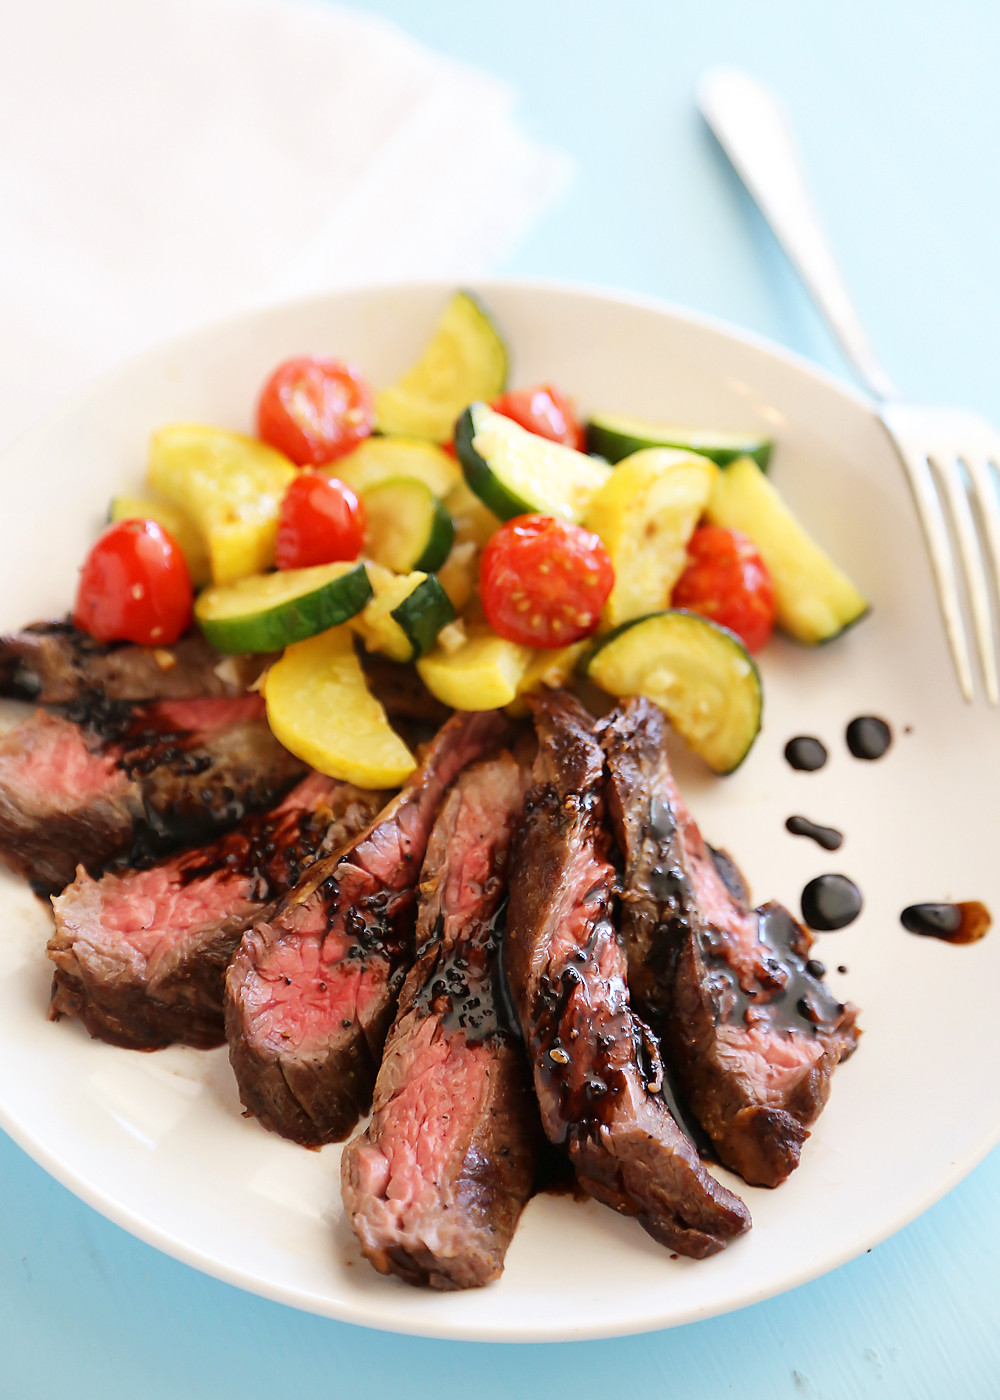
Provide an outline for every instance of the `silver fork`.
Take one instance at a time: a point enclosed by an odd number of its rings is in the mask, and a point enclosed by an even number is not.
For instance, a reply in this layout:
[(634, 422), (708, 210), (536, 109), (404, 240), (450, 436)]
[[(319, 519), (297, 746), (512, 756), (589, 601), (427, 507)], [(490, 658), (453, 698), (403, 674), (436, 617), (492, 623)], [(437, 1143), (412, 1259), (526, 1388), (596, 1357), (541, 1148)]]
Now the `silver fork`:
[(1000, 691), (991, 604), (991, 582), (1000, 595), (1000, 502), (992, 473), (1000, 469), (1000, 436), (985, 419), (966, 411), (907, 403), (881, 365), (854, 308), (807, 187), (788, 118), (774, 95), (758, 81), (734, 68), (716, 68), (703, 75), (695, 96), (700, 110), (862, 381), (877, 400), (876, 409), (891, 437), (908, 478), (928, 548), (942, 614), (961, 692), (966, 701), (973, 699), (974, 683), (956, 557), (960, 564), (987, 697), (992, 706), (1000, 703)]

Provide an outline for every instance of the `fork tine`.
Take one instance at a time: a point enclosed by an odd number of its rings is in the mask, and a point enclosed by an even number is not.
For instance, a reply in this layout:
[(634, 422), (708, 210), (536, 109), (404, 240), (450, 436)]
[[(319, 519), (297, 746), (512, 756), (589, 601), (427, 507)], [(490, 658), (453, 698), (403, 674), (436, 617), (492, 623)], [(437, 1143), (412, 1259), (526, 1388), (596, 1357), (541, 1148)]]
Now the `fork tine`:
[(962, 695), (967, 702), (972, 701), (973, 691), (971, 664), (960, 603), (958, 584), (946, 524), (928, 460), (924, 453), (904, 449), (897, 439), (896, 445), (909, 481), (929, 552), (936, 583), (939, 603)]
[(971, 606), (973, 626), (988, 699), (995, 707), (1000, 701), (989, 592), (978, 535), (958, 459), (941, 457), (933, 459), (932, 465), (943, 487), (952, 521)]
[(992, 574), (998, 597), (1000, 601), (1000, 499), (990, 467), (990, 457), (970, 454), (962, 457), (972, 482), (974, 495), (991, 556)]

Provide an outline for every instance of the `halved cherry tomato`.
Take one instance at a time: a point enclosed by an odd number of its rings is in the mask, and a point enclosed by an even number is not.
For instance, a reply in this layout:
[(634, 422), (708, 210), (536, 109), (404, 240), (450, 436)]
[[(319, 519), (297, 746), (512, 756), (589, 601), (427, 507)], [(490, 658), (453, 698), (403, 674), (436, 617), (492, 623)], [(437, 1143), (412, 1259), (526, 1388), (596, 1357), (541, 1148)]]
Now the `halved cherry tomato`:
[(695, 530), (687, 546), (688, 564), (672, 590), (671, 605), (698, 613), (736, 633), (751, 652), (764, 646), (773, 631), (775, 614), (774, 589), (772, 578), (755, 545), (743, 532), (715, 526), (703, 526)]
[(187, 630), (192, 620), (193, 591), (188, 568), (179, 545), (159, 523), (145, 518), (120, 521), (107, 528), (90, 551), (82, 567), (73, 614), (73, 625), (101, 642), (122, 641), (154, 646), (173, 643)]
[(304, 471), (290, 483), (283, 499), (279, 517), (275, 559), (278, 569), (292, 569), (357, 558), (363, 546), (366, 524), (364, 507), (352, 489), (339, 479)]
[(503, 638), (532, 647), (561, 648), (596, 631), (602, 608), (614, 584), (614, 569), (607, 551), (599, 536), (569, 522), (542, 515), (523, 515), (509, 520), (494, 533), (483, 550), (480, 571), (480, 594), (486, 617), (494, 631)]
[(581, 451), (585, 449), (585, 433), (576, 415), (572, 400), (548, 384), (534, 388), (510, 391), (493, 400), (491, 407), (497, 412), (514, 420), (529, 431), (553, 441), (567, 445)]
[(376, 419), (371, 391), (355, 367), (331, 358), (308, 356), (287, 360), (275, 370), (262, 391), (258, 406), (258, 433), (261, 439), (280, 451), (301, 467), (327, 464), (348, 453), (372, 432)]

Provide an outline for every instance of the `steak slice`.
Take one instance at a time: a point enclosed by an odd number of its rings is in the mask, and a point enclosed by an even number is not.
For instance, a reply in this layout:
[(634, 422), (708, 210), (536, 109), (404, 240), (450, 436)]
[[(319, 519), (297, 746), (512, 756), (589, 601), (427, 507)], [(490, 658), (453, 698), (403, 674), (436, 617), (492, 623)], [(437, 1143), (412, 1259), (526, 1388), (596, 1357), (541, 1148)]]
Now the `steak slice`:
[(610, 833), (604, 825), (603, 755), (593, 720), (572, 696), (559, 692), (529, 700), (541, 741), (524, 824), (512, 858), (505, 963), (511, 994), (531, 1057), (543, 1124), (549, 1140), (566, 1148), (581, 1185), (594, 1197), (637, 1219), (653, 1237), (679, 1253), (698, 1258), (717, 1251), (751, 1226), (747, 1207), (706, 1171), (693, 1144), (680, 1130), (657, 1091), (663, 1076), (652, 1035), (630, 1007), (625, 954), (611, 921), (615, 873), (609, 861)]
[(225, 1019), (231, 1059), (244, 1108), (267, 1128), (312, 1147), (343, 1139), (370, 1105), (373, 1084), (400, 988), (413, 955), (415, 889), (431, 828), (444, 793), (461, 770), (497, 744), (509, 730), (504, 717), (491, 711), (456, 714), (440, 731), (407, 784), (370, 827), (343, 850), (317, 863), (268, 919), (258, 922), (245, 934), (226, 976)]
[(102, 643), (73, 627), (68, 621), (36, 623), (0, 638), (0, 694), (45, 704), (72, 704), (94, 691), (114, 700), (186, 699), (207, 696), (229, 697), (242, 694), (274, 657), (266, 656), (224, 657), (213, 649), (198, 632), (192, 632), (172, 644), (160, 647), (146, 647), (123, 642)]
[(665, 721), (657, 705), (636, 697), (610, 716), (604, 736), (609, 772), (609, 805), (625, 864), (621, 930), (628, 953), (630, 986), (638, 1008), (661, 1037), (669, 1068), (723, 1162), (754, 1185), (777, 1186), (797, 1165), (802, 1144), (828, 1098), (833, 1070), (857, 1046), (856, 1007), (840, 1003), (808, 968), (811, 935), (778, 903), (750, 910), (737, 882), (726, 879), (676, 789), (665, 750)]
[(386, 800), (385, 793), (371, 793), (313, 772), (271, 811), (249, 815), (232, 831), (210, 843), (140, 869), (108, 873), (95, 882), (84, 870), (52, 903), (57, 927), (47, 951), (55, 966), (49, 1019), (77, 1016), (92, 1036), (127, 1048), (153, 1050), (177, 1042), (207, 1048), (224, 1042), (223, 977), (244, 931), (269, 905), (295, 885), (304, 869), (366, 827)]
[(97, 876), (114, 859), (167, 850), (214, 836), (254, 810), (271, 805), (306, 770), (280, 745), (268, 729), (262, 698), (250, 695), (234, 699), (212, 698), (139, 704), (93, 700), (70, 716), (38, 712), (0, 738), (0, 858), (42, 893), (58, 892), (72, 881), (78, 865)]
[(448, 797), (432, 832), (421, 879), (417, 932), (418, 960), (407, 976), (375, 1084), (372, 1122), (346, 1148), (340, 1165), (344, 1206), (365, 1255), (380, 1272), (441, 1289), (482, 1286), (499, 1276), (521, 1212), (533, 1189), (540, 1133), (527, 1063), (500, 1007), (497, 974), (508, 849), (523, 807), (523, 771), (511, 754), (505, 753), (463, 771)]

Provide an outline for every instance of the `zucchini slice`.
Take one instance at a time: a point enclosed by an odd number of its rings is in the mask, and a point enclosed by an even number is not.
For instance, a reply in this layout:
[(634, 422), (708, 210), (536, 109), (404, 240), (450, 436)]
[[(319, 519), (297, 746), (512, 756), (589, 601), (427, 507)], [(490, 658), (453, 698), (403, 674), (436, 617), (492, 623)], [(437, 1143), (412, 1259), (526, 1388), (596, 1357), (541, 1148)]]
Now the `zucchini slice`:
[(505, 344), (484, 308), (469, 292), (459, 291), (452, 296), (418, 362), (394, 384), (376, 395), (377, 430), (384, 435), (401, 435), (442, 443), (451, 440), (456, 417), (471, 400), (496, 398), (506, 386), (508, 359)]
[(442, 500), (463, 480), (460, 468), (454, 458), (433, 443), (410, 438), (370, 436), (362, 441), (352, 452), (320, 470), (343, 481), (360, 495), (381, 481), (403, 476), (416, 478), (426, 483), (433, 493)]
[(614, 463), (640, 450), (653, 447), (670, 447), (691, 451), (707, 457), (721, 467), (743, 456), (751, 456), (762, 470), (766, 470), (772, 447), (771, 440), (752, 435), (693, 428), (675, 424), (660, 423), (627, 416), (606, 414), (592, 416), (587, 425), (588, 449)]
[(564, 445), (540, 437), (490, 408), (487, 403), (475, 402), (465, 410), (455, 428), (455, 448), (469, 487), (502, 521), (528, 512), (553, 515), (578, 523), (583, 517), (594, 494), (607, 480), (612, 470), (604, 463)]
[(276, 738), (288, 750), (323, 774), (372, 789), (399, 787), (417, 766), (411, 752), (389, 724), (384, 707), (368, 690), (349, 628), (335, 628), (289, 647), (282, 658), (268, 670), (263, 686), (269, 724)]
[(195, 601), (195, 618), (206, 639), (219, 651), (231, 653), (264, 653), (274, 651), (345, 622), (359, 612), (372, 596), (372, 588), (364, 563), (336, 563), (254, 576), (226, 585), (217, 585), (204, 590)]
[(805, 531), (771, 482), (749, 458), (735, 462), (718, 474), (707, 508), (707, 516), (715, 524), (742, 531), (754, 541), (772, 577), (775, 589), (776, 621), (782, 630), (803, 644), (814, 645), (831, 640), (865, 616), (871, 607), (849, 578)]
[(194, 587), (201, 588), (211, 581), (211, 568), (207, 549), (203, 536), (190, 517), (181, 508), (164, 501), (121, 494), (112, 499), (109, 510), (109, 522), (116, 522), (129, 519), (147, 519), (156, 521), (171, 535), (183, 553)]
[(455, 619), (455, 611), (444, 588), (435, 576), (416, 571), (403, 575), (394, 574), (377, 563), (368, 563), (368, 574), (375, 594), (361, 612), (353, 619), (352, 626), (364, 643), (366, 650), (379, 652), (399, 662), (409, 662), (422, 655), (432, 647), (441, 629)]
[(147, 477), (150, 486), (189, 515), (206, 540), (214, 583), (221, 584), (261, 572), (273, 565), (279, 510), (287, 487), (297, 474), (294, 465), (275, 449), (248, 437), (210, 426), (181, 424), (165, 428), (154, 435), (149, 450)]
[(501, 708), (515, 699), (522, 678), (533, 656), (532, 649), (502, 639), (485, 626), (471, 631), (463, 644), (455, 650), (445, 651), (440, 645), (417, 662), (417, 669), (428, 690), (444, 703), (458, 710), (473, 711)]
[(407, 573), (413, 570), (434, 571), (446, 560), (453, 544), (455, 532), (452, 519), (442, 502), (425, 483), (413, 477), (396, 477), (374, 484), (361, 496), (367, 518), (367, 551), (375, 561), (399, 573)]
[(666, 448), (644, 449), (623, 460), (590, 502), (584, 523), (601, 537), (614, 565), (615, 581), (603, 613), (602, 624), (607, 629), (668, 606), (672, 589), (686, 565), (686, 545), (706, 506), (719, 468), (706, 457)]
[(640, 694), (658, 703), (686, 744), (718, 773), (730, 773), (743, 761), (759, 731), (763, 704), (759, 671), (740, 640), (734, 634), (703, 617), (680, 610), (667, 610), (628, 622), (599, 641), (582, 665), (588, 677), (616, 698)]

